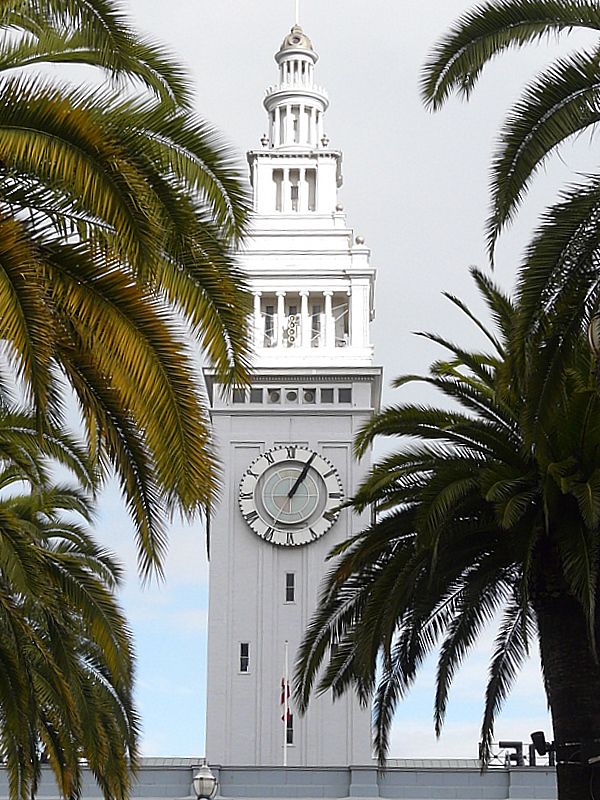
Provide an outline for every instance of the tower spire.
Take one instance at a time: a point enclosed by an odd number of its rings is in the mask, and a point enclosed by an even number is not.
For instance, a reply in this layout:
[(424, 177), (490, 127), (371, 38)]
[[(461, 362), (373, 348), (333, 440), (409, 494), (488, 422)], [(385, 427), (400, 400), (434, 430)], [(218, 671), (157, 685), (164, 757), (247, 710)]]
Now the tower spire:
[(296, 0), (295, 5), (295, 25), (299, 27), (299, 12), (300, 0)]
[(296, 22), (275, 55), (275, 60), (279, 67), (279, 83), (267, 89), (263, 102), (268, 115), (269, 125), (266, 147), (277, 149), (304, 149), (316, 150), (323, 147), (323, 116), (329, 105), (327, 93), (314, 83), (314, 68), (318, 58), (310, 40), (298, 23), (299, 11), (299, 0), (296, 0)]

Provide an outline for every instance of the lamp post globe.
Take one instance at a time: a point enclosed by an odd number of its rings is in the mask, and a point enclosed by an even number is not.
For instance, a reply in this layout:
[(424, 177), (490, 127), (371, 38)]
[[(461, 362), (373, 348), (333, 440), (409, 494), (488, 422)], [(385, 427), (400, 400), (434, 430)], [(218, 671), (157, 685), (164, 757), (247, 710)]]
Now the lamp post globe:
[(212, 800), (216, 795), (218, 787), (218, 783), (208, 766), (204, 764), (199, 769), (193, 779), (193, 788), (195, 796), (200, 800)]

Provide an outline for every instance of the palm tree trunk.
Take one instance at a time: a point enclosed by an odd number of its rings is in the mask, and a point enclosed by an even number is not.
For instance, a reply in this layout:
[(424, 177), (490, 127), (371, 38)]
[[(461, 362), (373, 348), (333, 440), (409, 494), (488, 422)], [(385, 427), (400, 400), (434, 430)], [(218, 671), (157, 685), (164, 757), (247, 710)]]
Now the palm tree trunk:
[(592, 653), (586, 621), (580, 604), (563, 590), (544, 593), (538, 592), (534, 602), (538, 622), (541, 658), (557, 748), (558, 800), (581, 800), (600, 797), (600, 762), (590, 766), (589, 759), (600, 754), (600, 666)]

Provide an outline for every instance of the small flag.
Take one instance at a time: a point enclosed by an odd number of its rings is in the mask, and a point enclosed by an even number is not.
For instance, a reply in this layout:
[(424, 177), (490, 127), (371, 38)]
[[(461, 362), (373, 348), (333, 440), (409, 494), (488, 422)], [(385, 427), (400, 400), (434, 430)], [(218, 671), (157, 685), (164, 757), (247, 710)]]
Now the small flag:
[[(285, 680), (286, 679), (282, 678), (281, 685), (281, 704), (284, 708), (281, 718), (283, 721), (285, 718), (286, 696), (286, 685)], [(289, 703), (290, 693), (289, 682), (287, 685), (287, 701), (288, 699), (287, 708), (287, 718), (289, 721), (290, 715)]]

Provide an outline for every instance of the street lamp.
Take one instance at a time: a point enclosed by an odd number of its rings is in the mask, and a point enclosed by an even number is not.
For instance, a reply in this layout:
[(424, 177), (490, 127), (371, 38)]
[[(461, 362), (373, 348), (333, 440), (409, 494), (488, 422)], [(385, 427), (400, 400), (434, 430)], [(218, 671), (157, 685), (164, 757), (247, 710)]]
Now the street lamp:
[(205, 762), (199, 769), (193, 779), (193, 789), (198, 800), (213, 800), (217, 794), (218, 782)]

